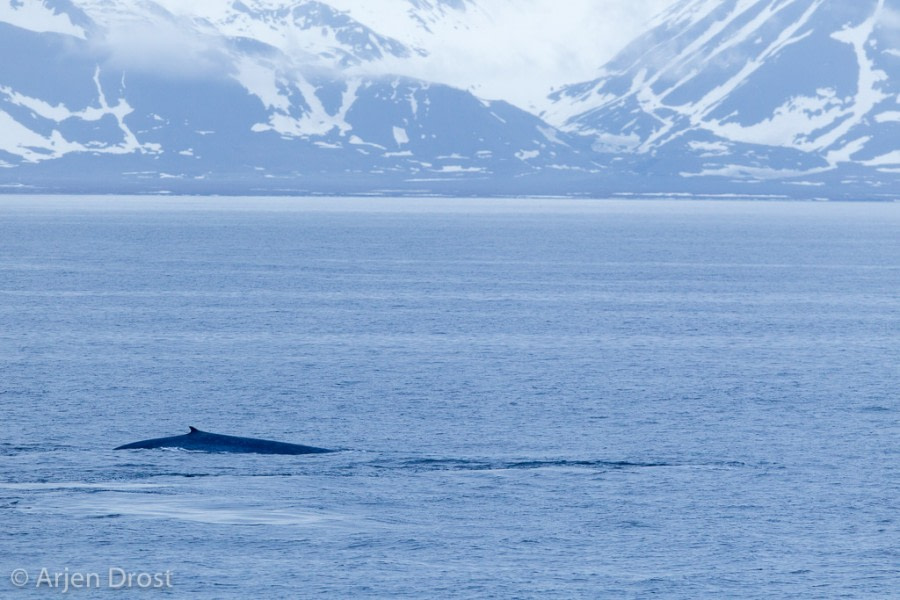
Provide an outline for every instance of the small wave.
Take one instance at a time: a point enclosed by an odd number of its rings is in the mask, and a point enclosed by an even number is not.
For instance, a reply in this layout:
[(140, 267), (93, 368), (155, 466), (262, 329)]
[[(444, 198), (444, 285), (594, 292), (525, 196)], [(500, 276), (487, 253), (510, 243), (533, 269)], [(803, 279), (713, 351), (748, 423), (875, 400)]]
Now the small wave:
[(252, 502), (244, 503), (230, 499), (213, 499), (197, 497), (168, 496), (161, 498), (145, 499), (114, 494), (67, 503), (65, 510), (84, 513), (86, 517), (96, 519), (121, 517), (126, 516), (153, 519), (166, 519), (224, 525), (311, 525), (342, 522), (346, 517), (337, 513), (294, 507), (273, 508)]
[(48, 444), (22, 444), (0, 443), (0, 456), (15, 456), (28, 453), (45, 453), (63, 450), (71, 450), (71, 446)]
[(78, 481), (35, 481), (31, 482), (11, 483), (0, 483), (0, 489), (13, 490), (74, 490), (79, 489), (83, 490), (114, 491), (143, 490), (160, 487), (160, 485), (152, 483), (115, 483), (111, 482), (99, 483), (93, 483)]
[(622, 461), (594, 460), (556, 460), (554, 461), (529, 461), (510, 463), (507, 468), (530, 469), (561, 467), (573, 467), (613, 469), (663, 467), (674, 466), (672, 463), (660, 462), (644, 462)]
[(535, 460), (501, 461), (437, 458), (408, 459), (400, 462), (399, 467), (420, 470), (480, 471), (493, 470), (572, 468), (581, 469), (604, 470), (663, 467), (674, 466), (673, 463), (652, 461), (575, 460), (567, 459)]
[(190, 478), (199, 478), (221, 476), (229, 473), (188, 472), (182, 471), (158, 471), (148, 470), (146, 471), (123, 472), (121, 477), (128, 479), (145, 479), (165, 477)]

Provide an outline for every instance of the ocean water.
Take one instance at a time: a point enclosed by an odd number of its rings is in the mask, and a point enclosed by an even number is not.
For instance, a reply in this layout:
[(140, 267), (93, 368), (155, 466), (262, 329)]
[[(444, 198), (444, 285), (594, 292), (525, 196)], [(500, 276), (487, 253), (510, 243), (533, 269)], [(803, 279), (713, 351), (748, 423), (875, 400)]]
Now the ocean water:
[[(0, 198), (0, 592), (2, 598), (93, 597), (120, 597), (536, 598), (890, 598), (900, 589), (900, 204), (429, 199), (77, 198), (5, 196)], [(171, 450), (112, 451), (118, 444), (187, 432), (187, 428), (336, 448), (334, 454), (305, 456), (224, 455)]]

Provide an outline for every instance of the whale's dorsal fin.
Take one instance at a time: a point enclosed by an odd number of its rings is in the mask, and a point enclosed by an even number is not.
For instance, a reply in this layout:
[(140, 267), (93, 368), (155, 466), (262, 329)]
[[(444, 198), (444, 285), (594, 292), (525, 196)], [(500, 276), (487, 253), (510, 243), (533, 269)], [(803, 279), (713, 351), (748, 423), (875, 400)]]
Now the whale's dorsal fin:
[(198, 433), (201, 431), (196, 428), (192, 426), (189, 426), (190, 433)]

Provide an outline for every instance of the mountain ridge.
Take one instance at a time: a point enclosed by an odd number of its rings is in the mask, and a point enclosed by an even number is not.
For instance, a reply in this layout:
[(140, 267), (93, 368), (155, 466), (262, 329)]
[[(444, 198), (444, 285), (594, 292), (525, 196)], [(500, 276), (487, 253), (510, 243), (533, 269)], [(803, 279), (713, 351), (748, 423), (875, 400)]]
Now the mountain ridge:
[[(602, 68), (597, 79), (566, 86), (548, 95), (548, 108), (536, 115), (504, 101), (480, 99), (467, 90), (383, 70), (385, 63), (400, 65), (428, 52), (412, 32), (402, 40), (355, 19), (342, 0), (282, 3), (271, 0), (244, 0), (220, 4), (201, 13), (173, 0), (17, 0), (0, 6), (0, 49), (23, 58), (0, 67), (0, 190), (243, 193), (561, 194), (594, 196), (621, 193), (679, 193), (891, 198), (900, 174), (900, 88), (899, 13), (891, 0), (864, 0), (850, 6), (830, 0), (681, 0), (652, 20), (649, 29)], [(403, 16), (437, 32), (464, 26), (466, 17), (483, 9), (477, 0), (407, 0)], [(820, 57), (825, 66), (810, 63), (809, 55)]]
[[(716, 153), (731, 158), (743, 150), (754, 148), (797, 155), (805, 165), (792, 164), (792, 159), (773, 162), (770, 166), (709, 161), (706, 167), (688, 175), (734, 174), (755, 177), (818, 175), (846, 163), (881, 168), (886, 174), (899, 165), (900, 153), (896, 152), (896, 129), (900, 92), (891, 73), (898, 73), (897, 56), (886, 40), (885, 22), (896, 28), (890, 6), (883, 0), (863, 0), (850, 6), (824, 0), (724, 0), (687, 0), (674, 5), (650, 30), (606, 66), (598, 79), (566, 87), (551, 96), (557, 105), (543, 117), (566, 131), (595, 137), (594, 149), (644, 154), (663, 151), (684, 137), (710, 160)], [(810, 61), (810, 55), (825, 59), (821, 65)]]

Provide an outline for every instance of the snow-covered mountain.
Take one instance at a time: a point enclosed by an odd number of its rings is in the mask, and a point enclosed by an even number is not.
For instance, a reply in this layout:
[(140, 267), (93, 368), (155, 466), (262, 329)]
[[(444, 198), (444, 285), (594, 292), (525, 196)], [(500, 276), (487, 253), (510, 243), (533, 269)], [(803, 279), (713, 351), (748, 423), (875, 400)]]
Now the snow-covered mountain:
[[(485, 101), (466, 91), (405, 76), (367, 73), (366, 65), (389, 57), (404, 59), (422, 51), (377, 32), (324, 2), (308, 1), (287, 3), (253, 0), (204, 4), (203, 14), (173, 0), (123, 2), (118, 0), (18, 0), (0, 4), (0, 52), (18, 58), (0, 65), (0, 167), (7, 185), (49, 182), (63, 188), (83, 186), (135, 189), (155, 186), (181, 190), (202, 189), (364, 191), (377, 188), (464, 190), (469, 184), (489, 193), (493, 179), (538, 178), (558, 170), (593, 170), (590, 156), (577, 151), (579, 140), (558, 132), (535, 116), (502, 101)], [(443, 4), (409, 0), (425, 23), (449, 9)]]
[(592, 137), (595, 151), (651, 157), (655, 166), (690, 177), (715, 175), (748, 179), (792, 179), (801, 183), (812, 177), (814, 182), (863, 177), (876, 187), (895, 180), (890, 174), (900, 172), (900, 2), (889, 0), (683, 0), (659, 16), (648, 31), (603, 68), (598, 79), (566, 87), (553, 95), (554, 105), (542, 116), (565, 130)]
[[(590, 194), (670, 192), (893, 197), (900, 187), (900, 0), (634, 0), (669, 5), (640, 36), (601, 68), (596, 79), (559, 88), (533, 114), (507, 101), (478, 98), (479, 83), (460, 80), (460, 67), (429, 73), (435, 54), (509, 25), (517, 7), (549, 7), (543, 0), (393, 0), (379, 3), (350, 0), (227, 0), (192, 3), (179, 0), (0, 0), (0, 50), (9, 60), (0, 61), (0, 189), (80, 191), (162, 191), (230, 193), (341, 193)], [(598, 3), (574, 1), (566, 6), (588, 10)], [(572, 44), (585, 54), (591, 45)], [(584, 18), (586, 31), (597, 22)]]

